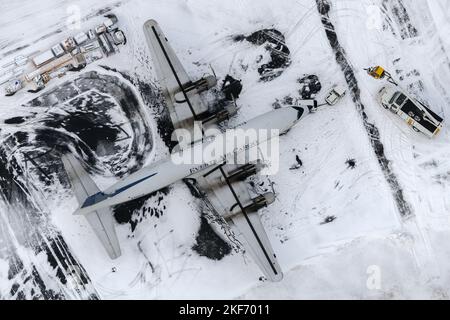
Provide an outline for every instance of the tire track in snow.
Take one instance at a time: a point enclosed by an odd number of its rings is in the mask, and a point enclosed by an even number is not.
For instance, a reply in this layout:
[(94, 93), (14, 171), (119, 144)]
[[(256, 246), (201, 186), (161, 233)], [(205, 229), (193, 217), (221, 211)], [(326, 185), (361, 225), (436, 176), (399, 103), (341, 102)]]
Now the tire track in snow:
[[(412, 22), (411, 18), (402, 0), (383, 0), (381, 6), (385, 12), (392, 12), (392, 17), (386, 22), (390, 24), (391, 30), (395, 36), (399, 35), (402, 40), (411, 39), (417, 37), (419, 34), (419, 32)], [(392, 25), (395, 24), (396, 28)]]
[[(30, 41), (24, 42), (22, 38), (17, 37), (12, 39), (10, 35), (6, 36), (5, 40), (1, 40), (0, 45), (0, 51), (4, 49), (9, 48), (7, 51), (0, 53), (0, 58), (6, 58), (14, 54), (18, 54), (19, 52), (32, 46), (57, 34), (60, 34), (68, 30), (67, 22), (70, 17), (67, 11), (65, 16), (61, 16), (58, 22), (48, 26), (39, 27), (52, 30), (42, 35), (38, 35)], [(106, 14), (111, 12), (116, 8), (120, 7), (124, 2), (118, 1), (109, 5), (96, 8), (91, 8), (89, 13), (82, 17), (80, 22), (85, 23), (92, 19)], [(0, 28), (4, 28), (7, 26), (11, 26), (12, 23), (17, 23), (32, 16), (32, 14), (28, 13), (20, 17), (16, 17), (13, 21), (0, 22)], [(70, 8), (71, 2), (62, 3), (57, 6), (52, 6), (53, 10), (63, 7)], [(46, 11), (48, 8), (43, 7), (42, 11)], [(28, 4), (23, 8), (27, 11)], [(43, 34), (45, 29), (40, 29)], [(34, 13), (34, 14), (39, 13), (39, 11)]]
[[(9, 265), (7, 280), (11, 285), (9, 293), (1, 293), (6, 297), (16, 299), (63, 299), (67, 297), (86, 299), (97, 299), (98, 296), (84, 268), (72, 254), (60, 233), (52, 227), (48, 228), (44, 226), (46, 219), (43, 215), (44, 211), (38, 204), (29, 199), (30, 191), (20, 180), (12, 176), (12, 170), (16, 172), (20, 169), (20, 164), (11, 159), (17, 169), (13, 169), (4, 167), (5, 152), (1, 150), (0, 155), (1, 189), (0, 204), (2, 212), (0, 212), (0, 239), (1, 247), (0, 258), (5, 259)], [(46, 254), (49, 265), (54, 269), (51, 271), (43, 266), (43, 261), (36, 257), (41, 254)], [(70, 280), (72, 287), (68, 290), (63, 286)], [(58, 278), (59, 282), (49, 281), (48, 278)], [(9, 183), (9, 189), (5, 185)]]
[[(112, 173), (119, 177), (139, 169), (153, 146), (152, 134), (148, 125), (140, 102), (130, 84), (115, 76), (90, 71), (47, 92), (21, 106), (30, 110), (29, 116), (6, 119), (4, 130), (0, 135), (0, 217), (0, 259), (4, 259), (9, 265), (8, 274), (5, 287), (6, 292), (0, 294), (11, 299), (100, 299), (98, 293), (82, 264), (71, 251), (63, 236), (51, 220), (51, 211), (46, 207), (44, 190), (54, 193), (55, 186), (69, 187), (60, 159), (60, 155), (70, 149), (89, 164), (89, 170), (103, 172), (103, 167), (109, 167)], [(126, 142), (118, 128), (123, 125), (129, 131), (127, 135), (130, 141)], [(149, 86), (146, 95), (151, 98), (154, 96), (154, 90)], [(44, 105), (46, 109), (42, 114), (38, 112)]]
[(346, 57), (346, 52), (339, 42), (335, 28), (330, 19), (328, 14), (331, 7), (330, 3), (326, 0), (316, 0), (317, 8), (321, 18), (321, 21), (330, 44), (335, 55), (336, 60), (344, 74), (348, 86), (350, 90), (350, 94), (360, 116), (370, 141), (372, 147), (374, 151), (386, 180), (392, 191), (400, 215), (404, 218), (412, 216), (413, 214), (410, 204), (405, 199), (403, 191), (397, 178), (390, 165), (390, 162), (387, 158), (384, 151), (384, 146), (380, 139), (380, 135), (379, 130), (374, 123), (370, 122), (365, 111), (365, 107), (361, 100), (359, 86), (354, 71)]

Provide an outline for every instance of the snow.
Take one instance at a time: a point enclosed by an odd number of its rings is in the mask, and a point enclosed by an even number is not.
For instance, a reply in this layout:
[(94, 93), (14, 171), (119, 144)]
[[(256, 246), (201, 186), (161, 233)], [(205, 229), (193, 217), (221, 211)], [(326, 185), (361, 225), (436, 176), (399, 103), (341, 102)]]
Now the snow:
[[(77, 206), (71, 192), (57, 185), (44, 192), (32, 191), (33, 202), (50, 216), (48, 221), (37, 226), (49, 234), (60, 232), (73, 255), (90, 279), (89, 284), (80, 283), (63, 268), (70, 281), (62, 285), (43, 251), (36, 255), (25, 240), (21, 240), (20, 223), (13, 216), (25, 217), (23, 208), (11, 206), (0, 199), (0, 298), (19, 298), (10, 290), (16, 281), (24, 291), (28, 284), (18, 275), (12, 278), (7, 276), (14, 257), (19, 256), (26, 268), (36, 267), (47, 286), (69, 298), (89, 298), (92, 293), (102, 299), (209, 299), (220, 298), (275, 299), (400, 299), (405, 298), (448, 299), (450, 292), (449, 264), (450, 208), (450, 124), (445, 122), (441, 134), (431, 140), (411, 130), (399, 119), (379, 106), (374, 96), (383, 83), (367, 76), (362, 68), (379, 64), (391, 72), (403, 88), (445, 118), (450, 115), (449, 72), (449, 4), (444, 0), (366, 0), (360, 1), (332, 0), (330, 19), (358, 81), (362, 102), (370, 122), (377, 126), (386, 156), (412, 210), (412, 216), (402, 216), (390, 187), (381, 168), (355, 104), (348, 93), (336, 106), (322, 108), (301, 122), (280, 140), (280, 172), (270, 178), (278, 195), (275, 203), (261, 211), (261, 217), (285, 275), (279, 284), (259, 280), (261, 273), (249, 255), (235, 251), (218, 261), (200, 256), (192, 249), (200, 226), (201, 201), (194, 198), (182, 182), (174, 184), (159, 205), (157, 195), (148, 199), (144, 206), (165, 208), (161, 217), (133, 213), (138, 222), (134, 232), (128, 223), (116, 227), (124, 255), (116, 260), (110, 260), (84, 219), (71, 214)], [(211, 65), (220, 78), (228, 74), (243, 81), (244, 90), (238, 100), (239, 112), (230, 122), (232, 126), (272, 109), (272, 103), (289, 95), (298, 96), (298, 79), (309, 74), (317, 75), (323, 86), (318, 98), (322, 102), (332, 85), (348, 86), (325, 33), (315, 0), (260, 1), (256, 2), (204, 0), (57, 1), (43, 0), (38, 7), (31, 1), (22, 0), (0, 5), (0, 66), (13, 60), (15, 56), (49, 48), (66, 36), (78, 33), (65, 25), (75, 5), (82, 18), (81, 29), (86, 31), (102, 21), (102, 15), (92, 14), (107, 6), (119, 17), (119, 25), (127, 35), (128, 43), (118, 54), (97, 62), (88, 68), (102, 74), (121, 75), (100, 68), (102, 64), (133, 75), (155, 86), (157, 82), (142, 30), (143, 23), (150, 18), (157, 20), (190, 75), (196, 79), (209, 72)], [(280, 77), (268, 82), (259, 81), (258, 67), (270, 59), (266, 49), (247, 42), (233, 42), (231, 36), (250, 33), (263, 28), (275, 28), (285, 35), (292, 62)], [(46, 111), (44, 107), (31, 109), (21, 106), (38, 95), (23, 91), (12, 97), (0, 97), (0, 120)], [(146, 108), (145, 113), (154, 144), (144, 160), (148, 163), (167, 157), (168, 151), (156, 129), (155, 113)], [(96, 172), (95, 179), (102, 188), (111, 184), (116, 178)], [(22, 126), (1, 125), (1, 140)], [(76, 74), (52, 81), (44, 92), (78, 76)], [(404, 6), (410, 19), (397, 19), (395, 13)], [(380, 275), (379, 286), (369, 286), (374, 271)], [(296, 170), (290, 170), (297, 154), (304, 164)], [(380, 8), (380, 18), (372, 20), (373, 7)], [(110, 116), (116, 121), (125, 118), (121, 112)], [(345, 162), (355, 158), (354, 169)], [(144, 99), (134, 87), (141, 105)], [(405, 29), (405, 21), (415, 28)], [(323, 223), (328, 217), (334, 217), (334, 221)], [(267, 185), (268, 177), (259, 177)]]

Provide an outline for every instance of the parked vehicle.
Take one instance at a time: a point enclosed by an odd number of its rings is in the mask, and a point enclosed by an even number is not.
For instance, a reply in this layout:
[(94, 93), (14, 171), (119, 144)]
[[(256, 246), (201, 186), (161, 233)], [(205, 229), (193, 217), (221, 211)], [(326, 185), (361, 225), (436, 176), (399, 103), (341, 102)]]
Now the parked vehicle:
[(330, 91), (325, 99), (326, 103), (329, 105), (336, 105), (339, 100), (345, 96), (346, 92), (345, 88), (341, 87), (342, 86), (335, 85)]
[(118, 29), (112, 33), (112, 37), (113, 41), (116, 46), (121, 45), (125, 45), (126, 43), (126, 37), (123, 31)]
[(411, 97), (406, 93), (401, 91), (398, 87), (388, 85), (381, 89), (378, 94), (378, 99), (382, 106), (401, 117), (412, 129), (418, 132), (421, 132), (431, 138), (432, 137), (439, 133), (442, 128), (442, 124), (443, 118), (438, 115), (419, 101)]
[(11, 80), (5, 88), (5, 95), (7, 96), (11, 96), (13, 95), (21, 89), (23, 88), (23, 82), (19, 79), (13, 79), (15, 80)]

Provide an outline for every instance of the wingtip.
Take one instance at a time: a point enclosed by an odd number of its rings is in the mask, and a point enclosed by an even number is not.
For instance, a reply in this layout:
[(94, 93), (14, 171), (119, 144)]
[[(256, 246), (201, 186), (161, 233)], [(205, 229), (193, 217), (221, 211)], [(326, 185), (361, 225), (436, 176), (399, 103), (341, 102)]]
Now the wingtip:
[(273, 276), (271, 279), (271, 281), (276, 282), (280, 282), (283, 278), (284, 276), (282, 272), (277, 273), (279, 274)]
[(118, 248), (116, 248), (113, 252), (109, 252), (108, 250), (108, 256), (111, 258), (109, 259), (115, 260), (119, 258), (122, 254), (120, 247)]
[(147, 20), (144, 24), (144, 28), (152, 27), (153, 26), (157, 26), (158, 24), (158, 22), (157, 21), (153, 19), (151, 19)]

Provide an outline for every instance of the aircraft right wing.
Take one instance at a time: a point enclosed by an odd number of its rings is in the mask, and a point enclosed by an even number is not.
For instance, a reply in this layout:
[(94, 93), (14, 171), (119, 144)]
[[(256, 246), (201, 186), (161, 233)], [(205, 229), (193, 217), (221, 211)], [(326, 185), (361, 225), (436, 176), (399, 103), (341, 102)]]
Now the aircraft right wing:
[(272, 247), (258, 213), (258, 209), (270, 203), (274, 199), (266, 199), (274, 196), (271, 194), (261, 195), (252, 199), (246, 183), (236, 176), (246, 170), (249, 175), (254, 174), (254, 168), (252, 164), (241, 166), (225, 163), (207, 171), (198, 173), (195, 177), (199, 188), (204, 192), (212, 205), (219, 215), (223, 217), (230, 226), (239, 240), (250, 253), (267, 278), (272, 281), (280, 281), (283, 276), (281, 268), (278, 263)]

